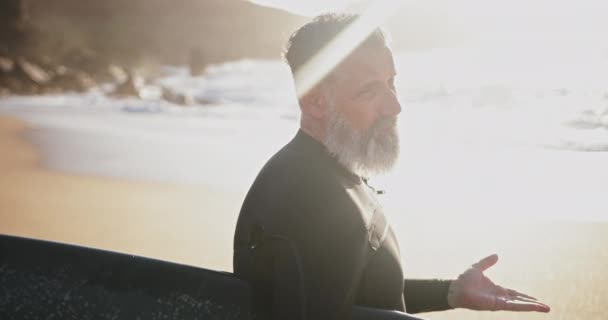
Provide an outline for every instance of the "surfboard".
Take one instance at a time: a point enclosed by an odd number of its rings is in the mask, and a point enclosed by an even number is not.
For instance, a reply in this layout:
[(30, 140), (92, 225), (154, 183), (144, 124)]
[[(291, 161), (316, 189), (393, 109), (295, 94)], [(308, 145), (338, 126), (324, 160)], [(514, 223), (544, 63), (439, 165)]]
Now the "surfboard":
[(249, 285), (227, 272), (221, 272), (142, 257), (60, 243), (9, 236), (0, 235), (0, 319), (153, 319), (227, 319), (231, 320), (250, 319), (251, 297)]
[[(79, 319), (128, 320), (182, 319), (247, 320), (260, 317), (252, 316), (251, 291), (248, 283), (227, 272), (222, 272), (126, 254), (54, 242), (4, 235), (0, 235), (0, 320), (22, 319), (73, 320)], [(402, 312), (354, 306), (353, 311), (353, 320), (422, 320)]]

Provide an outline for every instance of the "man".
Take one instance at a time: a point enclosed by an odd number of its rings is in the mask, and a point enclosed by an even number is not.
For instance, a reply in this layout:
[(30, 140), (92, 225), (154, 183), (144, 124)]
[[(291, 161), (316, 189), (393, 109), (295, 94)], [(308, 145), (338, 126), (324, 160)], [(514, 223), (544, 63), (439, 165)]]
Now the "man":
[[(236, 228), (234, 248), (234, 273), (252, 284), (255, 313), (262, 319), (353, 319), (355, 305), (393, 311), (407, 319), (405, 312), (414, 313), (462, 308), (481, 310), (549, 311), (549, 307), (526, 295), (493, 284), (482, 272), (497, 262), (496, 254), (481, 260), (455, 280), (404, 280), (399, 250), (395, 235), (385, 218), (374, 189), (368, 186), (365, 177), (390, 170), (400, 153), (396, 118), (401, 111), (394, 83), (396, 73), (391, 51), (381, 30), (376, 30), (315, 86), (300, 95), (301, 121), (300, 129), (295, 138), (270, 159), (258, 175), (243, 204)], [(295, 32), (287, 46), (285, 57), (299, 86), (297, 74), (305, 64), (337, 35), (357, 19), (355, 15), (326, 14), (318, 17)]]

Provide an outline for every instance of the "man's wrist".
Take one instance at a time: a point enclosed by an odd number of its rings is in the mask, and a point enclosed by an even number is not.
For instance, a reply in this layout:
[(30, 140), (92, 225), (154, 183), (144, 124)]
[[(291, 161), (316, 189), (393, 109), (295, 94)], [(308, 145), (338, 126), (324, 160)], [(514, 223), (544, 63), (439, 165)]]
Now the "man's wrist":
[(455, 280), (451, 280), (448, 282), (450, 282), (447, 293), (447, 302), (450, 307), (450, 308), (455, 309), (459, 307), (456, 299), (457, 291), (458, 291), (457, 286), (457, 281)]

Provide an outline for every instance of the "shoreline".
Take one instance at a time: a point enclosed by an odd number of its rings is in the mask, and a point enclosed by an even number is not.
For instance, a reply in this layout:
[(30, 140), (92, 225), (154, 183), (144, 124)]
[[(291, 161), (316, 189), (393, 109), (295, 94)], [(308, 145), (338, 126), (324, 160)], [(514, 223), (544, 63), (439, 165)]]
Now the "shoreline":
[(0, 114), (0, 149), (4, 155), (0, 159), (0, 207), (0, 233), (68, 243), (139, 255), (217, 270), (230, 271), (232, 256), (232, 233), (240, 205), (240, 200), (238, 195), (204, 186), (130, 181), (114, 178), (87, 176), (56, 172), (43, 167), (41, 155), (33, 144), (26, 139), (30, 128), (24, 120)]

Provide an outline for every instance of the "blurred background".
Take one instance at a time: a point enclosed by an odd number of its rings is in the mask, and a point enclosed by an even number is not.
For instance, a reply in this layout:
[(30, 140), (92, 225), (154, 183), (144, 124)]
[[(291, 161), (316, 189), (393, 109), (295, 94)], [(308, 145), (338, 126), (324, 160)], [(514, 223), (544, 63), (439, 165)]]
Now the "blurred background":
[[(299, 112), (289, 69), (280, 59), (283, 45), (294, 30), (320, 12), (348, 9), (365, 14), (372, 2), (341, 0), (308, 1), (270, 0), (128, 0), (0, 0), (0, 233), (59, 241), (153, 257), (217, 270), (232, 271), (232, 237), (241, 202), (262, 164), (297, 132)], [(387, 191), (382, 200), (389, 219), (398, 236), (406, 275), (415, 278), (453, 278), (484, 256), (498, 252), (501, 261), (487, 272), (496, 282), (529, 293), (553, 307), (550, 315), (457, 311), (424, 315), (431, 319), (607, 319), (608, 283), (608, 81), (607, 4), (598, 0), (560, 1), (406, 0), (383, 22), (391, 37), (398, 70), (398, 89), (403, 108), (399, 123), (402, 142), (401, 159), (393, 173), (372, 179), (372, 185)]]

